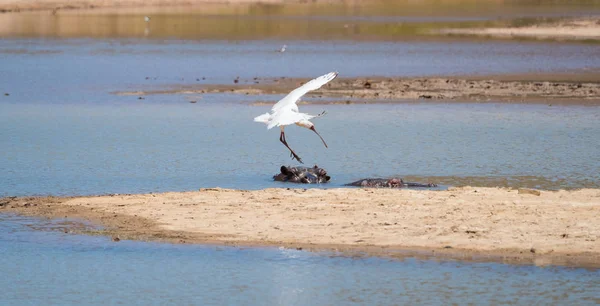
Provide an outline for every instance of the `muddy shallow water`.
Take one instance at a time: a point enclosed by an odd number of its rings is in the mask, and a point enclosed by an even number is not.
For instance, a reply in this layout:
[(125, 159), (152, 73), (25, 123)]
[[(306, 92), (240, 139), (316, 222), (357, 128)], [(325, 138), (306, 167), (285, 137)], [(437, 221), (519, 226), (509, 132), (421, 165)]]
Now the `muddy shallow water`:
[[(37, 6), (47, 11), (0, 14), (0, 36), (17, 37), (63, 37), (125, 38), (142, 37), (154, 39), (193, 39), (252, 40), (279, 39), (292, 40), (389, 40), (440, 39), (439, 35), (431, 34), (447, 28), (472, 28), (486, 26), (519, 26), (533, 24), (543, 19), (586, 16), (600, 12), (600, 5), (586, 1), (570, 1), (566, 4), (522, 1), (499, 2), (495, 1), (452, 1), (448, 2), (430, 1), (355, 1), (351, 3), (310, 3), (298, 4), (282, 3), (218, 4), (187, 5), (165, 7), (163, 2), (161, 7), (139, 7), (127, 8), (128, 4), (136, 6), (149, 5), (148, 1), (119, 1), (120, 8), (72, 9), (86, 6), (86, 2), (95, 6), (110, 6), (113, 1), (84, 1), (78, 3), (54, 1)], [(172, 5), (190, 1), (168, 1)], [(151, 21), (145, 22), (144, 16), (151, 16)]]

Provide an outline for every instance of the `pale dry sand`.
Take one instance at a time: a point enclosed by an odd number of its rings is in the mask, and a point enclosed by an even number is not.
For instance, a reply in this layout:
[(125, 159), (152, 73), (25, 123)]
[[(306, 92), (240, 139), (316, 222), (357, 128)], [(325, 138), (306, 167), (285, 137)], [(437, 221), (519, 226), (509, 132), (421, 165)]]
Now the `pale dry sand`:
[(551, 23), (542, 23), (534, 26), (518, 27), (489, 28), (469, 29), (446, 29), (434, 32), (437, 33), (455, 35), (466, 35), (485, 36), (505, 38), (523, 38), (546, 39), (583, 40), (595, 40), (600, 39), (600, 18), (596, 17), (581, 19), (572, 19)]
[(512, 189), (461, 187), (443, 191), (375, 189), (269, 189), (254, 191), (215, 189), (204, 189), (194, 192), (64, 198), (17, 198), (0, 200), (0, 212), (14, 211), (37, 216), (82, 218), (110, 227), (104, 234), (118, 236), (122, 239), (162, 240), (191, 243), (221, 243), (239, 245), (271, 245), (289, 247), (365, 251), (388, 255), (400, 250), (434, 251), (438, 254), (449, 254), (455, 257), (484, 256), (530, 262), (591, 266), (600, 266), (600, 189), (587, 189), (572, 191), (542, 191), (540, 195), (521, 193)]

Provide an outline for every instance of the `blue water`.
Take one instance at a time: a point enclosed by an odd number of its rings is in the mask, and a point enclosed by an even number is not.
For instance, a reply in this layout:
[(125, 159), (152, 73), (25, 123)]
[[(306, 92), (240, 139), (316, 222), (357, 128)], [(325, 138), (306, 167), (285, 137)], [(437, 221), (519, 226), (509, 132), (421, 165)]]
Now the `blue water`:
[[(600, 45), (542, 43), (536, 42), (523, 43), (506, 41), (494, 42), (390, 42), (300, 41), (291, 43), (283, 41), (240, 41), (234, 42), (206, 40), (196, 41), (125, 39), (102, 40), (82, 39), (2, 39), (0, 43), (0, 91), (11, 93), (11, 101), (17, 103), (104, 103), (107, 98), (100, 94), (140, 87), (152, 87), (169, 84), (230, 83), (238, 76), (247, 79), (255, 77), (299, 77), (312, 78), (330, 71), (339, 71), (341, 77), (372, 76), (406, 76), (461, 75), (559, 71), (600, 67)], [(284, 44), (289, 46), (284, 54), (274, 52)], [(198, 82), (203, 76), (206, 80)]]
[[(205, 95), (200, 102), (192, 105), (179, 96), (150, 96), (141, 103), (132, 97), (113, 97), (116, 101), (103, 104), (65, 105), (31, 104), (0, 104), (0, 195), (68, 195), (196, 190), (205, 187), (256, 189), (289, 185), (272, 181), (272, 175), (277, 173), (281, 165), (293, 164), (286, 149), (279, 141), (279, 132), (252, 121), (253, 117), (268, 110), (269, 106), (251, 106), (238, 103), (240, 96)], [(315, 120), (316, 126), (329, 145), (326, 149), (317, 136), (307, 130), (292, 126), (287, 129), (287, 141), (308, 165), (316, 164), (327, 169), (333, 178), (329, 186), (334, 187), (367, 177), (403, 176), (432, 177), (477, 177), (468, 183), (475, 185), (489, 185), (486, 178), (507, 177), (520, 178), (520, 184), (544, 188), (575, 188), (585, 186), (597, 187), (600, 180), (600, 143), (596, 140), (600, 132), (600, 108), (499, 104), (396, 104), (392, 105), (326, 105), (302, 106), (303, 111), (318, 113), (326, 108), (328, 115)], [(540, 186), (530, 177), (547, 179), (546, 185)]]
[(594, 305), (600, 301), (600, 274), (598, 270), (552, 267), (519, 266), (491, 263), (468, 263), (414, 259), (394, 260), (382, 258), (348, 258), (332, 253), (316, 253), (289, 249), (267, 248), (243, 248), (163, 244), (128, 241), (112, 242), (110, 238), (66, 234), (58, 230), (64, 228), (64, 220), (46, 221), (10, 215), (0, 215), (0, 285), (3, 289), (0, 299), (1, 305), (114, 305), (118, 304), (161, 305), (333, 305), (348, 304), (371, 305), (424, 304), (561, 304)]
[[(270, 180), (282, 164), (293, 164), (285, 147), (278, 142), (278, 132), (251, 121), (253, 117), (269, 110), (269, 106), (250, 106), (257, 101), (276, 101), (282, 96), (256, 96), (213, 94), (170, 94), (146, 96), (145, 100), (113, 94), (120, 91), (167, 88), (200, 83), (231, 83), (235, 77), (313, 77), (337, 69), (341, 76), (388, 75), (414, 76), (420, 75), (549, 71), (600, 67), (599, 47), (594, 45), (504, 42), (307, 42), (290, 45), (284, 54), (274, 53), (281, 41), (180, 41), (57, 39), (5, 39), (0, 43), (0, 195), (71, 195), (193, 190), (204, 187), (222, 187), (250, 189), (283, 186)], [(333, 178), (330, 186), (339, 186), (365, 177), (408, 176), (418, 180), (443, 180), (444, 184), (498, 185), (498, 178), (514, 181), (513, 186), (554, 189), (600, 187), (599, 107), (495, 104), (457, 104), (412, 103), (389, 105), (325, 105), (301, 106), (302, 112), (317, 113), (327, 109), (327, 116), (315, 120), (316, 126), (330, 146), (326, 150), (314, 134), (294, 126), (287, 129), (287, 140), (307, 164), (323, 166)]]

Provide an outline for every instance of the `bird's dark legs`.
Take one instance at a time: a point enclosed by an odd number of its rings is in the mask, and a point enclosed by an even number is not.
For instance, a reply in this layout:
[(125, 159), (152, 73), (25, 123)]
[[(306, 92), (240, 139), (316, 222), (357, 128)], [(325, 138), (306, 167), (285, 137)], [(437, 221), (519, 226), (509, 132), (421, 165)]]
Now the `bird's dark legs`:
[(280, 138), (280, 142), (282, 142), (290, 151), (290, 153), (292, 157), (292, 159), (296, 159), (298, 162), (303, 163), (301, 159), (289, 146), (286, 141), (285, 136), (283, 129), (281, 131)]

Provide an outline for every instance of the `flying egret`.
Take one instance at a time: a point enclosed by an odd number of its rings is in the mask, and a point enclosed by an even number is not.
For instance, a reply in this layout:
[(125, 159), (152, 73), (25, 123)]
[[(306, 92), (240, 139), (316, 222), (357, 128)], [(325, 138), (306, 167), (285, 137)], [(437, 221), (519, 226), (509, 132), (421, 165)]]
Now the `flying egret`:
[(261, 122), (267, 124), (267, 128), (270, 129), (276, 126), (280, 126), (280, 140), (290, 151), (290, 155), (299, 162), (303, 163), (301, 159), (289, 146), (286, 141), (284, 130), (285, 126), (293, 124), (310, 129), (318, 135), (327, 148), (326, 142), (316, 130), (313, 123), (308, 120), (322, 116), (325, 112), (318, 115), (311, 115), (304, 113), (299, 113), (298, 109), (297, 102), (301, 97), (310, 91), (318, 89), (325, 84), (336, 78), (338, 74), (337, 72), (331, 72), (327, 74), (316, 78), (295, 89), (273, 106), (270, 113), (263, 114), (254, 118), (254, 122)]

